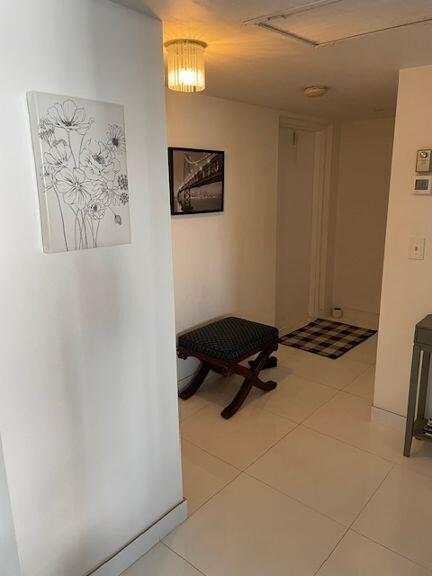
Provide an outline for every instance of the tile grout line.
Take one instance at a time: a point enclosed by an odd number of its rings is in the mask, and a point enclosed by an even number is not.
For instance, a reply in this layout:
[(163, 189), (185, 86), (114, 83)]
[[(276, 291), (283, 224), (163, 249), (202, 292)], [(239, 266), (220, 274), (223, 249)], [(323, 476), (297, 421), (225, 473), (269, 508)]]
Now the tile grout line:
[(349, 526), (345, 525), (319, 510), (309, 505), (293, 496), (288, 494), (266, 482), (259, 478), (258, 478), (247, 472), (243, 472), (242, 474), (255, 481), (278, 493), (283, 496), (290, 499), (299, 504), (303, 506), (309, 510), (338, 525), (345, 530), (349, 530)]
[(368, 536), (357, 530), (353, 527), (355, 523), (359, 518), (369, 504), (373, 498), (378, 492), (386, 480), (390, 475), (400, 464), (395, 462), (376, 489), (359, 512), (349, 527), (349, 531), (350, 531), (369, 540), (370, 541), (390, 551), (420, 567), (424, 568), (430, 571), (430, 567), (421, 564), (409, 557), (404, 555), (397, 551)]
[(184, 436), (180, 433), (180, 437), (184, 440), (192, 445), (196, 448), (198, 448), (207, 454), (218, 460), (223, 463), (231, 467), (240, 472), (244, 471), (243, 470), (237, 466), (225, 460), (219, 456), (215, 455), (197, 444), (195, 442)]
[(378, 485), (371, 495), (367, 500), (351, 523), (349, 527), (349, 529), (351, 529), (362, 513), (369, 504), (373, 498), (375, 496), (382, 486), (391, 473), (396, 467), (398, 463), (393, 463), (393, 464), (385, 475), (381, 482)]
[(190, 566), (196, 570), (198, 572), (204, 576), (208, 575), (205, 573), (193, 564), (188, 560), (171, 548), (161, 540), (160, 543), (170, 551), (185, 562)]
[(351, 385), (358, 378), (366, 373), (370, 368), (375, 366), (375, 363), (369, 365), (363, 362), (357, 361), (357, 362), (365, 365), (366, 369), (362, 370), (358, 375), (354, 376), (352, 380), (340, 387), (333, 386), (329, 384), (316, 379), (298, 372), (292, 368), (287, 364), (281, 363), (282, 366), (291, 370), (290, 375), (294, 374), (295, 375), (316, 384), (319, 384), (326, 387), (339, 392), (342, 392), (346, 387)]
[(392, 465), (398, 465), (398, 462), (389, 458), (388, 458), (367, 450), (356, 445), (348, 442), (337, 437), (323, 432), (306, 425), (303, 423), (299, 425), (299, 426), (304, 428), (315, 433), (320, 434), (326, 437), (345, 445), (355, 449), (361, 452), (370, 456), (373, 456), (388, 463)]
[(323, 567), (333, 554), (339, 546), (349, 531), (349, 528), (346, 528), (345, 532), (343, 534), (320, 565), (317, 570), (313, 573), (313, 576), (315, 576), (320, 572)]
[(201, 504), (197, 509), (192, 512), (188, 518), (190, 518), (194, 515), (213, 499), (215, 497), (226, 488), (242, 475), (243, 473), (242, 471), (238, 471), (238, 473), (235, 477), (230, 480), (219, 489)]
[[(205, 405), (200, 408), (199, 407), (196, 411), (189, 415), (182, 418), (181, 419), (179, 414), (179, 427), (181, 427), (181, 424), (185, 421), (189, 419), (197, 414), (207, 407), (207, 405)], [(182, 402), (186, 402), (185, 400), (181, 400)]]
[(381, 455), (346, 441), (341, 439), (338, 437), (321, 431), (311, 427), (304, 423), (300, 425), (310, 430), (316, 432), (325, 436), (331, 438), (349, 446), (357, 449), (370, 455), (375, 456), (392, 464), (397, 465), (399, 462), (388, 457), (381, 456)]
[(425, 565), (421, 564), (417, 561), (404, 555), (397, 551), (388, 547), (387, 545), (383, 544), (364, 534), (360, 532), (353, 528), (350, 528), (349, 531), (358, 536), (362, 537), (371, 542), (406, 560), (413, 564), (426, 570), (432, 574), (431, 568)]

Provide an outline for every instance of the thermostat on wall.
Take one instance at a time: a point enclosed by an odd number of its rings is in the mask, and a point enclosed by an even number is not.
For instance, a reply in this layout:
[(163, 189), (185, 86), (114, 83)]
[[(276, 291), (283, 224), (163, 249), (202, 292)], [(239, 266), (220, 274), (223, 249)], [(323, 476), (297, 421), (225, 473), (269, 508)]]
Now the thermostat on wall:
[(423, 176), (419, 177), (416, 177), (415, 180), (414, 189), (413, 193), (417, 195), (427, 195), (431, 194), (431, 188), (432, 176)]

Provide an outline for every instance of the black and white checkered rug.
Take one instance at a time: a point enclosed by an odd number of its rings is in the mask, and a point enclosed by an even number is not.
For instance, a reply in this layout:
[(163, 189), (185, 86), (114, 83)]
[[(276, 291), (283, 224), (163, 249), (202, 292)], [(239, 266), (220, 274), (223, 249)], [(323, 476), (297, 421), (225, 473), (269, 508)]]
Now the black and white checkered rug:
[(358, 327), (339, 322), (321, 319), (317, 319), (303, 327), (288, 334), (280, 339), (282, 344), (323, 356), (333, 359), (338, 358), (376, 333), (377, 331)]

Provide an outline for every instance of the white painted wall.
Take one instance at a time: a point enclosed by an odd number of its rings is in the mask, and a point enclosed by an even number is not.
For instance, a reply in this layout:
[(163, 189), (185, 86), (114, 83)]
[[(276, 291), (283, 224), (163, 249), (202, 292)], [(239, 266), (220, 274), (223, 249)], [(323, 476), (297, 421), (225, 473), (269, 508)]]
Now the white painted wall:
[(277, 239), (276, 305), (276, 323), (279, 328), (286, 328), (306, 321), (309, 313), (309, 305), (311, 273), (312, 212), (313, 202), (315, 142), (315, 133), (281, 127), (279, 134)]
[[(432, 148), (432, 118), (430, 112), (430, 95), (432, 91), (432, 66), (401, 70), (400, 75), (391, 179), (385, 250), (380, 323), (374, 404), (379, 407), (401, 415), (406, 415), (412, 345), (415, 324), (427, 314), (432, 312), (432, 197), (420, 197), (412, 194), (413, 181), (415, 173), (416, 150), (420, 148)], [(409, 237), (424, 237), (427, 243), (425, 261), (408, 260)]]
[[(161, 23), (104, 0), (3, 0), (0, 7), (0, 43), (3, 80), (0, 101), (3, 113), (0, 151), (3, 162), (2, 189), (4, 210), (0, 230), (1, 300), (0, 426), (14, 522), (23, 576), (82, 576), (121, 547), (182, 500), (176, 394), (175, 342), (161, 35)], [(132, 245), (47, 256), (41, 250), (37, 194), (26, 104), (27, 90), (37, 90), (124, 103), (128, 148), (128, 163), (131, 194)]]
[(334, 264), (333, 303), (348, 309), (376, 314), (379, 313), (385, 233), (390, 175), (394, 122), (392, 118), (384, 118), (343, 123), (340, 127), (335, 231), (334, 242)]
[[(274, 323), (275, 307), (277, 161), (279, 115), (276, 111), (203, 95), (185, 95), (172, 93), (167, 93), (168, 138), (170, 146), (225, 150), (225, 213), (177, 216), (172, 218), (172, 230), (176, 315), (176, 329), (180, 332), (216, 317), (233, 313), (253, 320)], [(189, 376), (195, 364), (189, 361), (178, 361), (179, 379)]]

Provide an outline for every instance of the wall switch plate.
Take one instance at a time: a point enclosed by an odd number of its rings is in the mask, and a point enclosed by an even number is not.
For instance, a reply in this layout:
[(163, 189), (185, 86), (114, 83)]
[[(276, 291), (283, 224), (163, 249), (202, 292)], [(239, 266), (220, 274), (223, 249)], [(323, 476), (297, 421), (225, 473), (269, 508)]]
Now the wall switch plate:
[(428, 172), (432, 172), (432, 150), (430, 149), (417, 150), (416, 172), (421, 173)]
[(425, 238), (411, 238), (409, 246), (409, 259), (424, 260), (425, 250)]

